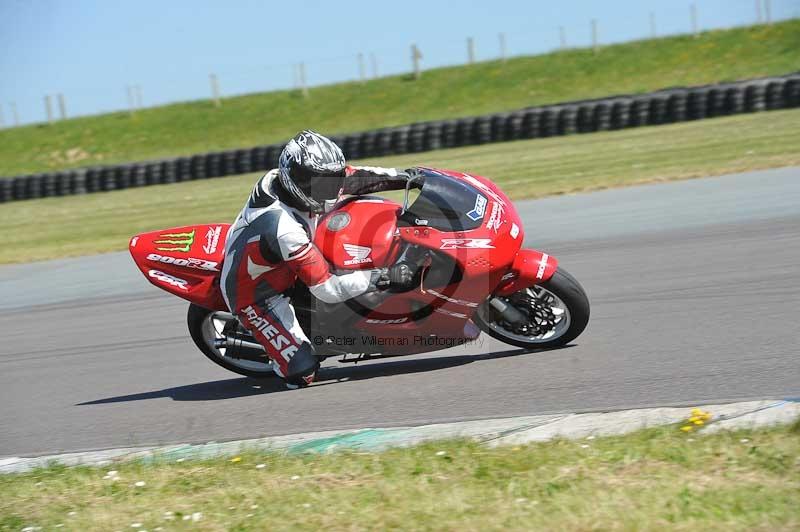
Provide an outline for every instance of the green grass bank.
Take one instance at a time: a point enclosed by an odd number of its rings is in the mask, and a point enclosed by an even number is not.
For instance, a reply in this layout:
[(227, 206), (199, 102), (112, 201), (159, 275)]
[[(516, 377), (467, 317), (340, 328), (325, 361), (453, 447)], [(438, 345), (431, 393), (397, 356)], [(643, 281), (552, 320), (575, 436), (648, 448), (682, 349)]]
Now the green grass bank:
[(539, 55), (425, 71), (418, 82), (403, 76), (385, 77), (362, 84), (352, 82), (312, 88), (308, 100), (295, 91), (281, 91), (226, 98), (219, 110), (206, 100), (145, 109), (132, 117), (122, 112), (10, 129), (0, 130), (0, 176), (158, 158), (284, 141), (303, 128), (312, 128), (331, 134), (430, 120), (509, 110), (527, 106), (626, 93), (639, 93), (677, 85), (695, 85), (800, 71), (800, 19), (766, 25), (706, 32), (697, 37), (682, 36), (640, 41), (602, 47), (597, 54), (586, 48)]
[(800, 525), (800, 426), (709, 434), (684, 434), (674, 425), (620, 436), (491, 448), (473, 442), (447, 441), (376, 453), (345, 452), (323, 455), (290, 455), (251, 452), (233, 458), (149, 464), (129, 463), (101, 468), (52, 467), (27, 473), (0, 477), (0, 530), (21, 530), (25, 527), (84, 531), (132, 530), (624, 530), (796, 530)]

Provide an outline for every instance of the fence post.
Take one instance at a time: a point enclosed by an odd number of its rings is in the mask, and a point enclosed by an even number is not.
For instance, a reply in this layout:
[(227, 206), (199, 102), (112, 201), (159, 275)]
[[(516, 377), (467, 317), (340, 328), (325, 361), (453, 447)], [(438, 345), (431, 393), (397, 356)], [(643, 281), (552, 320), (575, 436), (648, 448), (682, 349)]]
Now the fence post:
[(771, 14), (771, 0), (764, 0), (764, 4), (765, 20), (767, 24), (771, 24), (772, 23)]
[(140, 110), (143, 107), (142, 102), (142, 95), (141, 86), (137, 84), (134, 88), (135, 92), (136, 108)]
[(759, 25), (763, 23), (762, 7), (762, 0), (755, 0), (756, 17), (756, 21)]
[(363, 84), (366, 80), (366, 76), (364, 58), (363, 53), (359, 53), (357, 57), (358, 62), (359, 76), (360, 82)]
[(305, 66), (304, 62), (299, 63), (299, 78), (302, 94), (304, 98), (308, 98), (309, 93), (306, 81), (306, 77)]
[(697, 13), (696, 4), (692, 3), (690, 7), (690, 11), (692, 28), (692, 33), (694, 37), (698, 37), (698, 32)]
[(218, 80), (216, 75), (212, 73), (209, 76), (211, 88), (213, 102), (215, 107), (220, 107), (221, 105), (219, 90)]
[(59, 93), (57, 97), (58, 98), (58, 102), (61, 121), (67, 118), (65, 99), (63, 93)]
[(504, 33), (499, 33), (498, 37), (499, 39), (500, 56), (503, 63), (507, 62), (506, 47), (506, 39)]
[(650, 22), (651, 38), (656, 38), (657, 36), (656, 19), (655, 14), (654, 12), (650, 12), (650, 14), (649, 18)]
[(565, 28), (562, 26), (560, 26), (559, 29), (560, 42), (560, 46), (562, 50), (566, 50), (567, 46), (567, 41), (566, 37)]
[(45, 105), (46, 114), (48, 123), (52, 123), (53, 121), (53, 112), (52, 107), (51, 96), (50, 95), (46, 95), (44, 99)]
[(133, 91), (133, 87), (127, 84), (126, 88), (127, 98), (129, 110), (129, 113), (132, 117), (135, 113), (135, 101)]
[(422, 57), (422, 55), (416, 45), (417, 44), (411, 44), (411, 55), (413, 66), (414, 79), (420, 79), (420, 68), (419, 61)]
[(597, 54), (598, 48), (598, 38), (597, 23), (597, 19), (591, 19), (592, 44), (593, 52)]
[(473, 64), (475, 59), (474, 46), (474, 40), (472, 37), (468, 37), (467, 40), (467, 46), (468, 64)]
[(377, 59), (374, 53), (370, 53), (370, 59), (372, 70), (372, 78), (375, 79), (378, 77), (378, 66)]

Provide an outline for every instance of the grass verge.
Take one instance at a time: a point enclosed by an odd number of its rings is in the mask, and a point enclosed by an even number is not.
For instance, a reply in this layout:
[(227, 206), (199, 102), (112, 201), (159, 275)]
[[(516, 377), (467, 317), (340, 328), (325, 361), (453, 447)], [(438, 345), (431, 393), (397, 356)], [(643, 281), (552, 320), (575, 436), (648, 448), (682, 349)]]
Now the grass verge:
[(681, 36), (625, 43), (601, 48), (597, 55), (587, 48), (526, 57), (425, 71), (416, 83), (405, 76), (387, 77), (365, 83), (346, 83), (312, 88), (308, 100), (295, 91), (281, 91), (226, 98), (219, 110), (206, 100), (145, 109), (132, 117), (122, 112), (17, 128), (0, 130), (0, 176), (173, 156), (285, 141), (302, 128), (312, 128), (331, 134), (430, 120), (510, 110), (533, 105), (627, 93), (638, 93), (678, 85), (693, 85), (786, 73), (800, 69), (800, 18), (775, 24), (706, 32), (697, 37)]
[(576, 441), (555, 441), (515, 447), (487, 448), (477, 443), (460, 441), (437, 442), (374, 454), (347, 452), (325, 455), (244, 454), (236, 458), (151, 464), (133, 463), (115, 466), (116, 480), (107, 476), (107, 469), (53, 467), (28, 473), (0, 477), (0, 530), (19, 530), (27, 526), (73, 530), (177, 530), (186, 529), (217, 530), (388, 530), (594, 530), (598, 529), (767, 530), (796, 530), (800, 525), (800, 429), (786, 426), (760, 431), (723, 432), (710, 435), (686, 435), (670, 426), (619, 436)]
[[(485, 145), (363, 161), (370, 164), (405, 167), (418, 164), (462, 170), (491, 177), (513, 198), (521, 199), (656, 181), (688, 178), (773, 167), (800, 165), (800, 110), (788, 110), (629, 130)], [(0, 263), (14, 263), (121, 250), (126, 249), (128, 237), (140, 232), (186, 224), (233, 220), (258, 176), (248, 175), (87, 195), (16, 202), (0, 206), (4, 221), (0, 239)]]

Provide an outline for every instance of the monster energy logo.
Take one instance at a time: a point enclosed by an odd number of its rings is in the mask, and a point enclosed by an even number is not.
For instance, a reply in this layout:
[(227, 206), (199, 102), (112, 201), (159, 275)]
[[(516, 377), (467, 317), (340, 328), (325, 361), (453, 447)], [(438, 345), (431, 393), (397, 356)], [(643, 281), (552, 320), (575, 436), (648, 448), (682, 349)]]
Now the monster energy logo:
[(156, 250), (160, 251), (183, 252), (189, 252), (195, 236), (195, 232), (193, 229), (191, 232), (181, 233), (167, 233), (158, 235), (159, 240), (154, 241), (155, 244), (167, 245), (171, 245), (171, 247), (156, 247)]

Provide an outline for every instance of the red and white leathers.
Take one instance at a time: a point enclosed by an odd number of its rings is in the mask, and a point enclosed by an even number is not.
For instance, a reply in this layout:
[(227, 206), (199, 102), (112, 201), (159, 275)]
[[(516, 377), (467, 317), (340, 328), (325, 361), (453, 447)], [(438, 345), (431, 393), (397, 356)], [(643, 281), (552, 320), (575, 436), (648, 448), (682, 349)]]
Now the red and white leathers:
[[(285, 293), (292, 288), (298, 279), (308, 287), (313, 296), (327, 303), (341, 302), (373, 290), (380, 274), (380, 270), (364, 270), (334, 276), (321, 252), (311, 241), (319, 215), (298, 210), (284, 202), (276, 169), (268, 172), (256, 184), (247, 202), (228, 231), (221, 281), (222, 293), (229, 308), (264, 348), (277, 367), (276, 372), (291, 383), (312, 382), (318, 365), (312, 345), (302, 328), (292, 305)], [(347, 166), (343, 194), (363, 194), (405, 187), (407, 176), (394, 169)]]

